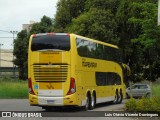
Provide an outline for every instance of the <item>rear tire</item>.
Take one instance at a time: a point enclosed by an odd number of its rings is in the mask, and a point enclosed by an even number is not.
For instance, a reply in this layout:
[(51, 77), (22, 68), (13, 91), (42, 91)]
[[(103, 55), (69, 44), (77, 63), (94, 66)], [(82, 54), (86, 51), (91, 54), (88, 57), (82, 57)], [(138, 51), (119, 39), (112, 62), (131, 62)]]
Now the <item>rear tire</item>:
[(115, 96), (115, 98), (113, 102), (114, 104), (118, 104), (119, 96), (118, 91), (116, 91)]
[(91, 97), (91, 100), (89, 109), (92, 110), (95, 108), (96, 101), (96, 97), (94, 93), (93, 93)]
[(123, 97), (122, 91), (120, 91), (118, 100), (118, 104), (122, 103)]
[(86, 103), (84, 107), (83, 108), (86, 112), (89, 108), (90, 106), (90, 97), (88, 93), (86, 96)]

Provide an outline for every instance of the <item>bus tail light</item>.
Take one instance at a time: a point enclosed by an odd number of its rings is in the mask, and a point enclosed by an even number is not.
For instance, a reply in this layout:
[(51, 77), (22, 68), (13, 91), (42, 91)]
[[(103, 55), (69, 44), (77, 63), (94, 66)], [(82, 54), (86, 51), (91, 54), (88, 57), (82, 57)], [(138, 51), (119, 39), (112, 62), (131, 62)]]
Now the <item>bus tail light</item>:
[(36, 37), (38, 35), (34, 34), (33, 33), (33, 37)]
[(70, 87), (68, 92), (67, 95), (70, 95), (76, 92), (76, 85), (75, 80), (76, 79), (72, 78), (70, 80)]
[(29, 93), (35, 95), (35, 94), (32, 87), (32, 82), (31, 78), (28, 78), (28, 83)]

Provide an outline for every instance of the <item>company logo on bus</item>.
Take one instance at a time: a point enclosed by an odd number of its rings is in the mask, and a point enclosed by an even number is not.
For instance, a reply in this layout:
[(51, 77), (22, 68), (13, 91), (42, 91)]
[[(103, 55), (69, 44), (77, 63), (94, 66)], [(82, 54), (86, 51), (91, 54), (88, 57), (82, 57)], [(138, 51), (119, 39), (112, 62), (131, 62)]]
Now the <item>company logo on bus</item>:
[(49, 88), (47, 89), (54, 89), (53, 85), (51, 83), (45, 87)]
[(88, 62), (82, 61), (82, 66), (85, 67), (92, 68), (96, 68), (97, 67), (97, 63), (92, 62)]

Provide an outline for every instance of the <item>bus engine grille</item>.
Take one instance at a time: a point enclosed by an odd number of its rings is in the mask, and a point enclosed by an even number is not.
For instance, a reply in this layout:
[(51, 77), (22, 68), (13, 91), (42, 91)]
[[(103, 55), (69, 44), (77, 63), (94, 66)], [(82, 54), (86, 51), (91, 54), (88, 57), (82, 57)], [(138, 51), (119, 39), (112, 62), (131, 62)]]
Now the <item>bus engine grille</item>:
[(67, 78), (68, 69), (68, 65), (34, 65), (34, 78), (36, 82), (44, 82), (48, 81), (59, 82), (65, 82)]

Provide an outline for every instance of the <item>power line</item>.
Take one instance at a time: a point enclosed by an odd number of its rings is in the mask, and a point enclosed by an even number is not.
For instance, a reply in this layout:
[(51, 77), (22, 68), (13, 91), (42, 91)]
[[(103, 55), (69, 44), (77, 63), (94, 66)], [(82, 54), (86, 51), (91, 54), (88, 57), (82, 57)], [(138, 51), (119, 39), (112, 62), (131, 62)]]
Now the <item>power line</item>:
[(11, 32), (3, 30), (0, 30), (2, 32), (4, 32), (11, 33)]
[(1, 38), (12, 38), (13, 40), (13, 37), (0, 37)]

